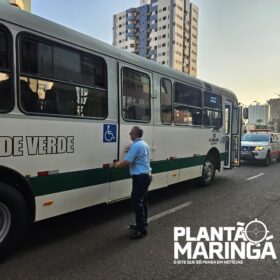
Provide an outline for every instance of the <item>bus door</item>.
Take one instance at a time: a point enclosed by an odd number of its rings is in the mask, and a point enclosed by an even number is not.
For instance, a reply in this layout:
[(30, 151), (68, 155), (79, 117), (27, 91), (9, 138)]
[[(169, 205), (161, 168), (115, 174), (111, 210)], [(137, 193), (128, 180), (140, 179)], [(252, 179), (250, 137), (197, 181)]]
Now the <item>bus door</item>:
[(224, 117), (225, 119), (225, 125), (224, 129), (225, 135), (225, 149), (224, 168), (229, 168), (237, 166), (241, 165), (240, 164), (240, 158), (241, 124), (241, 108), (233, 105), (231, 102), (226, 102), (225, 105)]
[[(153, 139), (153, 125), (152, 90), (152, 73), (148, 71), (125, 62), (118, 62), (118, 76), (119, 81), (118, 85), (119, 99), (119, 113), (118, 154), (117, 160), (122, 161), (124, 158), (130, 147), (131, 143), (129, 132), (133, 126), (140, 126), (144, 131), (144, 140), (152, 147)], [(109, 201), (115, 201), (130, 196), (131, 192), (131, 179), (127, 168), (114, 169), (111, 178), (109, 194)]]

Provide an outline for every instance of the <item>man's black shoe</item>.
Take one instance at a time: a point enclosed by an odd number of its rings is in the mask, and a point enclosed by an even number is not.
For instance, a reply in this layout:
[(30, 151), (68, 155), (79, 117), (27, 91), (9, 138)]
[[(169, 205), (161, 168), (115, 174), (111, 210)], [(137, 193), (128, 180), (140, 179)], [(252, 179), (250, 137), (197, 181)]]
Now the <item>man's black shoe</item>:
[(130, 237), (130, 239), (139, 239), (143, 238), (147, 236), (147, 231), (142, 232), (138, 231), (135, 231)]
[(137, 228), (136, 224), (130, 224), (128, 227), (129, 229), (136, 230)]
[[(136, 224), (130, 224), (128, 227), (128, 228), (133, 230), (137, 230), (137, 228)], [(146, 224), (146, 227), (148, 227), (148, 224)]]

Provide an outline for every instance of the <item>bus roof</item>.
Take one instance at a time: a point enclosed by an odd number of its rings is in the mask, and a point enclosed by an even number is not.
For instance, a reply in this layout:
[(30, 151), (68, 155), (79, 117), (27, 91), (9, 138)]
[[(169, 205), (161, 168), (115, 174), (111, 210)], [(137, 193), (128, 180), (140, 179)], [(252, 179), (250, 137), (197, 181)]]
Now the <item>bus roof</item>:
[(180, 72), (173, 69), (124, 50), (118, 48), (84, 34), (48, 20), (21, 10), (6, 4), (0, 4), (0, 19), (13, 24), (24, 27), (41, 34), (49, 36), (55, 39), (58, 39), (71, 44), (94, 51), (100, 54), (106, 55), (125, 62), (171, 77), (182, 81), (226, 96), (237, 102), (237, 96), (231, 91), (214, 85)]

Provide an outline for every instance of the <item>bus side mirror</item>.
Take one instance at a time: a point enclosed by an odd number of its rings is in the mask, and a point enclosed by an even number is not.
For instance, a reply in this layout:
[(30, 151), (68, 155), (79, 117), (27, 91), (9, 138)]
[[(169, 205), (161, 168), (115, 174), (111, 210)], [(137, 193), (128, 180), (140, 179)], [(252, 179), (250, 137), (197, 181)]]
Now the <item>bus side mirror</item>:
[(247, 121), (248, 117), (248, 108), (243, 108), (243, 119), (246, 119)]

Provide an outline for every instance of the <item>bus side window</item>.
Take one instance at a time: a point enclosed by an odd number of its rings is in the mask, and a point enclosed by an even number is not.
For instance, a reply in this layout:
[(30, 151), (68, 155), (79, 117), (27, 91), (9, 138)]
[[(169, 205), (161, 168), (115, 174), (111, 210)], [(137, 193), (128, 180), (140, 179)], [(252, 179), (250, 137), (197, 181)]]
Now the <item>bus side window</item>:
[(162, 78), (161, 81), (161, 90), (160, 94), (161, 94), (160, 98), (161, 110), (161, 122), (166, 125), (170, 125), (172, 122), (172, 85), (171, 81), (165, 78)]
[(192, 86), (188, 85), (181, 84), (176, 82), (174, 89), (175, 89), (174, 94), (174, 123), (180, 125), (195, 125), (200, 126), (202, 123), (202, 94), (201, 90)]
[(12, 49), (11, 37), (4, 27), (3, 29), (0, 24), (0, 111), (3, 112), (7, 112), (11, 110), (14, 104), (13, 95), (12, 79), (11, 74), (12, 68), (12, 64), (10, 52)]
[[(20, 72), (21, 78), (28, 82), (33, 91), (37, 93), (39, 106), (35, 111), (47, 115), (49, 114), (67, 116), (77, 116), (81, 117), (85, 116), (105, 119), (108, 114), (107, 70), (107, 66), (105, 60), (101, 57), (79, 51), (73, 48), (67, 47), (62, 44), (52, 42), (29, 34), (21, 35), (19, 40), (20, 51), (19, 55), (20, 61)], [(34, 112), (34, 109), (29, 109), (25, 111)]]
[(204, 101), (203, 108), (204, 106), (203, 115), (203, 125), (208, 127), (212, 127), (217, 130), (222, 127), (222, 100), (221, 96), (210, 91), (205, 91), (204, 94)]

